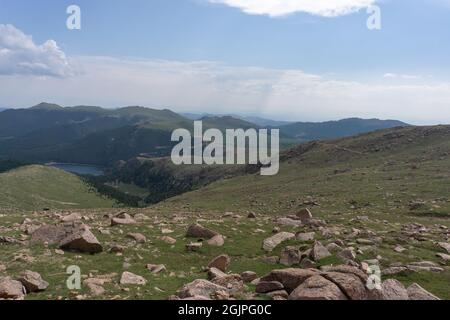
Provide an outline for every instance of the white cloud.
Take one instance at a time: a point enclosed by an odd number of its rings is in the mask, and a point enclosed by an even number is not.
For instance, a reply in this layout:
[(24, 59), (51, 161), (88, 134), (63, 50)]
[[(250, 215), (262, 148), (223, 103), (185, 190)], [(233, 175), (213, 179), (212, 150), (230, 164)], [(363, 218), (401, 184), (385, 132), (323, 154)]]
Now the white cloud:
[(383, 75), (383, 78), (390, 79), (395, 79), (412, 80), (419, 80), (423, 78), (421, 75), (402, 74), (391, 73), (387, 73)]
[(362, 9), (368, 8), (369, 6), (374, 5), (377, 0), (207, 0), (212, 3), (218, 3), (241, 9), (243, 11), (248, 14), (261, 15), (267, 15), (271, 17), (283, 16), (294, 13), (300, 12), (327, 17), (334, 17), (348, 14), (356, 12)]
[(0, 76), (0, 105), (8, 107), (30, 106), (42, 101), (50, 101), (66, 105), (99, 105), (107, 107), (115, 107), (131, 105), (140, 105), (158, 108), (169, 108), (176, 111), (191, 111), (217, 113), (253, 113), (275, 118), (316, 121), (357, 116), (362, 117), (393, 118), (420, 124), (450, 122), (450, 82), (417, 83), (395, 84), (371, 84), (353, 81), (333, 80), (331, 76), (324, 77), (297, 70), (289, 70), (249, 67), (236, 67), (209, 61), (187, 62), (156, 60), (119, 59), (107, 57), (72, 57), (73, 62), (80, 68), (76, 75), (67, 78), (47, 77), (37, 77), (29, 75)]
[(47, 76), (64, 77), (72, 74), (72, 70), (68, 60), (64, 52), (60, 49), (55, 41), (49, 40), (41, 45), (35, 44), (31, 36), (26, 35), (20, 30), (11, 25), (6, 25), (0, 24), (0, 75), (24, 75)]

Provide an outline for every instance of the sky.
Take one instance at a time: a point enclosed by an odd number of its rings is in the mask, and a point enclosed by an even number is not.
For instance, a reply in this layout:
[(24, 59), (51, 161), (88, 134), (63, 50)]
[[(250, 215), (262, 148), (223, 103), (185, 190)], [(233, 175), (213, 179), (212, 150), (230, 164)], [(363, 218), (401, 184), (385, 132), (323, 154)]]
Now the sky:
[[(235, 113), (258, 115), (280, 120), (321, 121), (351, 117), (397, 119), (416, 124), (450, 123), (450, 0), (70, 0), (0, 0), (0, 107), (28, 107), (43, 101), (58, 103), (65, 106), (84, 105), (97, 105), (111, 108), (135, 105), (157, 108), (168, 108), (180, 112)], [(69, 16), (66, 11), (71, 4), (81, 8), (81, 30), (69, 30), (65, 24)], [(380, 30), (368, 30), (367, 20), (373, 17), (374, 7), (380, 10)]]

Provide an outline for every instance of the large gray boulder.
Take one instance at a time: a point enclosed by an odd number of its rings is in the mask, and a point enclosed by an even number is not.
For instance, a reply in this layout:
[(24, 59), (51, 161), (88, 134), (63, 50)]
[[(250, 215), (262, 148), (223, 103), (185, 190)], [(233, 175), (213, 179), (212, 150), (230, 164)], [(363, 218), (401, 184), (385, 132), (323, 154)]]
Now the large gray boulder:
[(280, 232), (268, 238), (263, 241), (263, 249), (268, 252), (270, 252), (274, 250), (277, 246), (284, 242), (295, 238), (295, 234), (287, 232)]
[(0, 299), (5, 299), (20, 300), (24, 299), (26, 292), (25, 288), (24, 287), (20, 281), (18, 281), (14, 280), (9, 277), (0, 277)]
[(337, 285), (330, 281), (319, 275), (314, 276), (309, 278), (293, 291), (289, 296), (289, 300), (348, 300), (344, 293), (340, 289)]

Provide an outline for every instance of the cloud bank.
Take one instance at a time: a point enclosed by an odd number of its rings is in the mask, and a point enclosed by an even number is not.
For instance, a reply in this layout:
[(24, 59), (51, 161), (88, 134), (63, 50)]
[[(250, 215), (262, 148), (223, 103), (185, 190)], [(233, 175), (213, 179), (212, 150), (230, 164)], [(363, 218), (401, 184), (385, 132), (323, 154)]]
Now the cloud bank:
[(64, 52), (60, 49), (55, 41), (49, 40), (41, 45), (35, 44), (31, 36), (26, 35), (20, 30), (11, 25), (6, 25), (0, 24), (0, 75), (31, 75), (42, 76), (65, 77), (72, 74), (72, 70), (68, 60)]
[(240, 113), (257, 114), (279, 119), (302, 120), (316, 121), (352, 117), (361, 117), (394, 118), (419, 124), (434, 123), (450, 123), (450, 82), (445, 82), (429, 84), (407, 79), (401, 79), (394, 84), (391, 79), (383, 79), (377, 85), (353, 81), (339, 81), (297, 70), (288, 70), (248, 67), (235, 67), (220, 63), (207, 61), (191, 62), (152, 60), (121, 59), (106, 57), (73, 57), (72, 59), (80, 68), (74, 76), (66, 78), (48, 77), (38, 77), (30, 75), (0, 76), (0, 105), (7, 107), (30, 106), (42, 101), (49, 101), (67, 105), (98, 105), (109, 107), (136, 105), (158, 108), (169, 108), (179, 112)]
[(375, 4), (376, 0), (208, 0), (209, 2), (214, 3), (223, 4), (240, 9), (247, 14), (262, 15), (267, 15), (271, 17), (277, 17), (300, 12), (327, 17), (333, 17), (340, 16), (356, 12)]
[(450, 82), (431, 78), (390, 73), (375, 76), (371, 83), (351, 80), (336, 80), (335, 75), (324, 76), (293, 69), (281, 69), (254, 67), (237, 67), (211, 61), (182, 62), (165, 60), (100, 57), (70, 57), (70, 61), (51, 39), (41, 46), (35, 44), (31, 38), (12, 26), (0, 26), (0, 107), (27, 107), (42, 101), (55, 102), (64, 105), (98, 105), (106, 107), (137, 105), (158, 108), (168, 108), (181, 112), (236, 113), (256, 114), (278, 119), (306, 121), (319, 121), (351, 117), (363, 117), (392, 118), (419, 124), (450, 123)]

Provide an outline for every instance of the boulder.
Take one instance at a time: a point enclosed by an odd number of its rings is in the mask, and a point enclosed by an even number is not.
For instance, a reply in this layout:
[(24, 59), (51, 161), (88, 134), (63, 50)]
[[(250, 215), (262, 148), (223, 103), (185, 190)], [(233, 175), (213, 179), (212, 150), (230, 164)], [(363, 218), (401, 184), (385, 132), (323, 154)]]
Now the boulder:
[(318, 261), (328, 257), (332, 255), (331, 254), (327, 249), (327, 248), (322, 245), (321, 242), (317, 241), (316, 241), (311, 249), (310, 256), (310, 258), (314, 261)]
[(261, 281), (277, 281), (283, 284), (283, 286), (289, 293), (291, 292), (300, 285), (307, 279), (313, 276), (318, 274), (318, 270), (308, 269), (302, 269), (291, 268), (287, 269), (273, 270), (267, 275), (261, 278)]
[(279, 225), (284, 226), (302, 226), (303, 224), (301, 220), (291, 219), (292, 218), (282, 217), (284, 218), (280, 218), (275, 222)]
[(43, 291), (47, 289), (49, 285), (49, 283), (43, 280), (40, 274), (35, 272), (29, 271), (25, 271), (18, 280), (20, 281), (25, 288), (28, 293)]
[(359, 277), (353, 274), (349, 273), (329, 272), (321, 274), (321, 275), (328, 280), (332, 282), (338, 286), (346, 296), (349, 300), (366, 300), (368, 297), (366, 290), (366, 283), (363, 283)]
[(218, 234), (214, 236), (205, 242), (211, 246), (221, 247), (223, 246), (225, 241), (223, 236), (219, 234)]
[(0, 236), (0, 244), (23, 244), (23, 242), (14, 238), (6, 236)]
[(368, 279), (369, 276), (364, 272), (358, 268), (351, 266), (345, 265), (341, 265), (339, 266), (329, 266), (323, 267), (322, 266), (321, 271), (329, 273), (330, 272), (336, 272), (346, 274), (351, 274), (357, 276), (364, 284), (367, 283)]
[(283, 242), (290, 240), (294, 238), (295, 238), (295, 234), (287, 232), (280, 232), (264, 240), (263, 245), (263, 249), (268, 252), (272, 251), (279, 245)]
[(277, 281), (260, 281), (256, 287), (256, 293), (261, 293), (263, 294), (275, 291), (283, 290), (284, 288), (283, 284)]
[(408, 296), (410, 300), (440, 300), (439, 298), (427, 291), (419, 285), (415, 283), (410, 286), (407, 289)]
[(438, 246), (445, 250), (450, 254), (450, 243), (445, 242), (441, 242), (437, 244), (440, 245)]
[(199, 224), (196, 224), (189, 226), (186, 236), (189, 237), (199, 238), (210, 239), (217, 235), (218, 235), (218, 233), (208, 229), (204, 227)]
[(75, 222), (69, 223), (64, 223), (53, 225), (44, 225), (40, 227), (32, 233), (31, 238), (31, 243), (35, 244), (42, 243), (52, 245), (59, 244), (63, 240), (69, 236), (82, 230), (86, 229), (86, 226), (81, 223)]
[(209, 268), (216, 268), (222, 271), (222, 272), (226, 272), (226, 271), (229, 266), (231, 261), (229, 256), (227, 255), (220, 255), (211, 261), (208, 265)]
[(319, 275), (315, 275), (307, 279), (290, 294), (289, 300), (348, 300), (344, 293), (340, 289), (337, 285), (330, 281)]
[(186, 244), (186, 250), (189, 252), (196, 252), (200, 250), (203, 246), (203, 243), (201, 242), (194, 242), (196, 243), (192, 243)]
[(182, 299), (198, 297), (203, 297), (207, 299), (211, 299), (219, 292), (223, 291), (227, 292), (229, 290), (224, 287), (203, 279), (198, 279), (188, 284), (187, 284), (177, 291), (176, 295)]
[(306, 242), (309, 241), (313, 241), (315, 238), (315, 234), (314, 232), (310, 232), (308, 233), (297, 233), (296, 235), (296, 239), (300, 241)]
[(120, 284), (125, 285), (144, 285), (148, 282), (141, 276), (137, 275), (127, 271), (122, 273), (120, 281)]
[(147, 242), (147, 238), (142, 234), (140, 233), (131, 233), (127, 234), (127, 237), (132, 239), (139, 243), (143, 244)]
[(166, 265), (161, 264), (159, 265), (151, 264), (147, 264), (146, 267), (151, 273), (156, 274), (166, 272), (167, 270), (165, 266)]
[(96, 278), (91, 278), (84, 280), (83, 283), (90, 291), (93, 296), (100, 296), (104, 294), (105, 293), (105, 289), (103, 287), (105, 280)]
[(289, 296), (289, 294), (284, 290), (278, 290), (276, 291), (268, 292), (267, 295), (268, 296), (272, 298), (274, 300), (287, 300)]
[(302, 209), (295, 215), (302, 221), (300, 222), (306, 223), (311, 222), (309, 221), (313, 219), (313, 216), (310, 210), (308, 209)]
[(257, 275), (255, 272), (249, 271), (244, 271), (246, 272), (241, 273), (241, 277), (245, 283), (250, 283), (259, 277)]
[(450, 261), (450, 255), (442, 253), (437, 253), (436, 256), (441, 258), (443, 260), (447, 262), (448, 261)]
[(301, 260), (301, 255), (299, 249), (295, 247), (286, 247), (282, 252), (280, 258), (280, 264), (287, 266), (291, 266), (299, 264)]
[(409, 300), (409, 296), (407, 291), (403, 284), (401, 283), (397, 280), (393, 279), (385, 280), (382, 284), (382, 294), (383, 300)]
[(225, 277), (227, 274), (220, 270), (216, 268), (213, 267), (208, 270), (208, 279), (212, 280), (219, 277)]
[(247, 218), (250, 219), (256, 219), (257, 217), (255, 213), (253, 212), (252, 212), (248, 214)]
[(347, 260), (354, 261), (356, 258), (356, 253), (351, 249), (345, 249), (338, 253), (338, 257), (339, 257), (345, 261), (349, 261)]
[(226, 274), (226, 275), (219, 277), (214, 278), (212, 281), (213, 283), (226, 288), (228, 293), (232, 294), (236, 294), (244, 290), (244, 284), (242, 278), (237, 274)]
[(71, 222), (78, 221), (82, 219), (82, 216), (80, 214), (76, 213), (71, 213), (71, 214), (64, 216), (60, 219), (63, 222)]
[(129, 214), (125, 213), (121, 213), (115, 217), (111, 219), (111, 226), (124, 225), (131, 225), (136, 224), (136, 222)]
[(102, 246), (92, 232), (87, 228), (85, 228), (73, 233), (62, 240), (59, 244), (60, 248), (66, 250), (72, 250), (84, 253), (89, 253), (93, 254), (102, 252), (103, 250)]
[(343, 248), (337, 244), (333, 242), (333, 243), (328, 244), (326, 247), (329, 252), (333, 254), (337, 254), (341, 252), (342, 252)]
[(177, 240), (171, 237), (167, 236), (163, 236), (162, 235), (161, 240), (164, 242), (172, 245), (176, 243), (177, 241)]
[(20, 300), (24, 299), (26, 293), (26, 289), (25, 288), (20, 281), (18, 281), (14, 280), (9, 277), (0, 277), (0, 299), (9, 299)]

